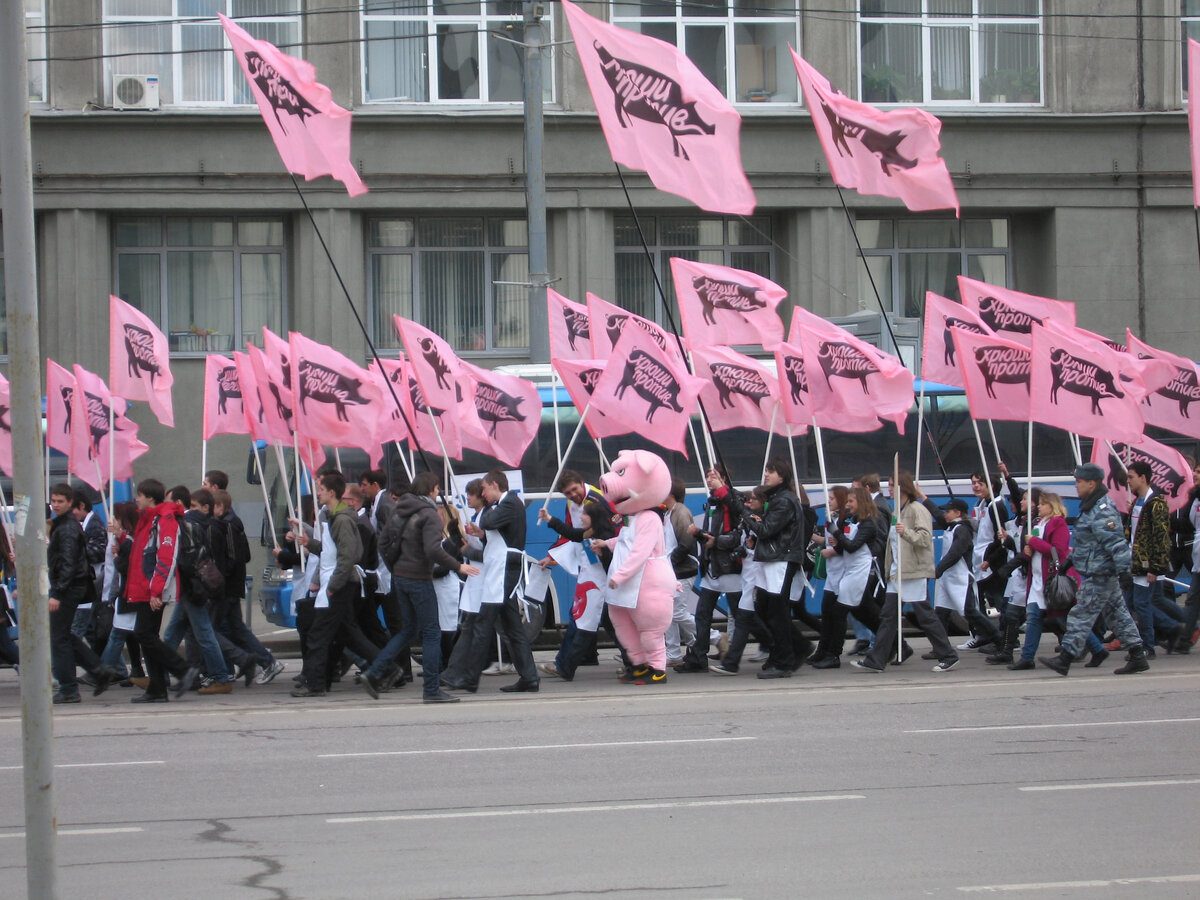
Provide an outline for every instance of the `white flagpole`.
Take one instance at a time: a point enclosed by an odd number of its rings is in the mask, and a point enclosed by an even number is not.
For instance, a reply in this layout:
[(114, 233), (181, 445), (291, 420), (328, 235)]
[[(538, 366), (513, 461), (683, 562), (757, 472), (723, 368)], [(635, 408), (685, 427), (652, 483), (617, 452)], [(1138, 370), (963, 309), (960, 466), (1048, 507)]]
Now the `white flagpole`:
[[(897, 643), (896, 658), (899, 663), (903, 663), (903, 580), (902, 557), (902, 537), (897, 533), (896, 561), (897, 577)], [(902, 498), (899, 486), (899, 451), (894, 457), (892, 484), (892, 496), (894, 516), (898, 525)], [(887, 573), (883, 573), (885, 593), (886, 599), (886, 583)]]
[(1082, 465), (1081, 450), (1077, 435), (1072, 432), (1068, 432), (1071, 447), (1076, 464), (1076, 466)]
[[(289, 517), (294, 519), (297, 518), (297, 508), (292, 499), (291, 492), (291, 485), (287, 476), (285, 458), (283, 454), (282, 444), (280, 442), (273, 440), (272, 444), (275, 450), (280, 476), (287, 501)], [(297, 489), (299, 482), (299, 476), (297, 476)]]
[(398, 440), (393, 442), (402, 465), (410, 482), (414, 479), (414, 474), (400, 442)]
[(335, 465), (339, 472), (342, 472), (342, 466), (340, 456), (340, 448), (334, 446), (335, 458)]
[[(447, 492), (456, 481), (450, 458), (439, 426), (430, 406), (425, 407), (442, 452), (444, 470), (443, 479)], [(455, 492), (455, 496), (464, 510), (469, 508), (465, 495)]]
[[(110, 395), (109, 402), (110, 411), (109, 420), (109, 440), (110, 444), (109, 477), (108, 481), (110, 497), (115, 483), (115, 402), (116, 398)], [(112, 511), (111, 506), (106, 507), (108, 521), (112, 521)], [(101, 489), (103, 497), (103, 485)]]
[(207, 471), (207, 447), (208, 441), (206, 438), (202, 438), (201, 480), (202, 482)]
[(818, 460), (822, 483), (822, 488), (826, 510), (827, 524), (829, 521), (829, 487), (825, 461), (821, 428), (817, 425), (815, 415), (813, 418), (813, 426), (818, 454)]
[(250, 442), (261, 489), (273, 547), (277, 550), (280, 548), (276, 535), (276, 531), (270, 503), (262, 464), (256, 442), (252, 437)]
[(611, 468), (611, 465), (604, 452), (601, 439), (596, 438), (594, 442), (597, 449), (600, 462), (605, 469)]
[(987, 421), (993, 447), (998, 466), (1003, 462), (1000, 451), (994, 426), (993, 420), (989, 418)]
[[(767, 463), (770, 459), (770, 453), (773, 441), (774, 433), (774, 426), (779, 405), (777, 402), (773, 407), (764, 455), (763, 470), (764, 476)], [(795, 476), (795, 468), (793, 464), (793, 479)]]
[(552, 403), (554, 422), (554, 431), (557, 461), (560, 468), (563, 466), (563, 457), (559, 421), (559, 409), (557, 401), (557, 389), (559, 382), (558, 372), (552, 368), (551, 390), (552, 396)]
[(590, 399), (581, 414), (579, 421), (563, 455), (560, 460), (559, 467), (550, 483), (550, 488), (542, 506), (543, 510), (547, 508), (552, 494), (555, 490), (559, 478), (564, 470), (566, 462), (585, 423), (586, 417), (590, 409), (591, 404)]
[[(977, 420), (972, 417), (971, 420), (979, 451), (983, 470), (987, 493), (991, 495), (992, 487), (989, 470)], [(994, 521), (996, 537), (1000, 536), (1002, 528), (999, 518), (999, 513), (995, 504), (996, 497), (992, 495), (991, 499), (986, 503)]]
[(794, 478), (799, 482), (793, 436), (790, 423), (786, 424), (788, 448)]
[(916, 432), (916, 448), (914, 472), (914, 480), (920, 484), (920, 474), (922, 450), (922, 443), (923, 425), (925, 406), (924, 402), (925, 398), (925, 381), (922, 376), (918, 404), (918, 420)]

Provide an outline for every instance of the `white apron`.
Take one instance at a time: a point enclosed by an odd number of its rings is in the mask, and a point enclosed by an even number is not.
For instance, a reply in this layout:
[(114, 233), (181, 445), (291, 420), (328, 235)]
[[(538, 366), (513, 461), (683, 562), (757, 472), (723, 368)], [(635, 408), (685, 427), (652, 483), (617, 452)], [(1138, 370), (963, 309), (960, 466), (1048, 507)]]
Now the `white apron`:
[[(841, 579), (845, 571), (845, 557), (841, 554), (836, 554), (826, 559), (826, 574), (824, 590), (836, 596), (839, 595)], [(830, 533), (830, 526), (826, 527), (826, 534)], [(828, 541), (825, 546), (829, 546)]]
[[(844, 567), (838, 587), (838, 603), (848, 607), (858, 607), (863, 598), (871, 572), (873, 558), (870, 547), (865, 544), (851, 553), (842, 553), (841, 557), (844, 562)], [(855, 539), (860, 523), (851, 520), (845, 527), (839, 541)]]
[(438, 607), (439, 629), (444, 632), (453, 632), (457, 629), (460, 600), (460, 593), (463, 589), (463, 583), (456, 572), (450, 572), (445, 575), (432, 579)]
[(580, 569), (577, 584), (577, 594), (571, 611), (577, 628), (583, 631), (594, 632), (598, 630), (604, 606), (604, 588), (608, 575), (598, 561), (586, 565)]
[(886, 588), (886, 593), (899, 595), (902, 603), (910, 603), (927, 602), (927, 578), (905, 578), (901, 581), (897, 582), (898, 564), (900, 556), (900, 537), (894, 527), (890, 531), (889, 537), (892, 559), (892, 564)]
[[(1046, 605), (1044, 600), (1043, 563), (1044, 554), (1035, 551), (1031, 559), (1030, 583), (1027, 602), (1020, 605), (1035, 606), (1044, 609)], [(1033, 532), (1034, 536), (1043, 537), (1043, 527), (1041, 523), (1034, 526)]]
[[(605, 601), (611, 605), (631, 609), (636, 608), (643, 572), (639, 572), (618, 587), (614, 587), (606, 582)], [(637, 516), (635, 515), (620, 531), (610, 564), (609, 573), (619, 571), (630, 554), (636, 535)]]
[(743, 562), (743, 567), (741, 575), (741, 588), (742, 592), (738, 604), (738, 609), (754, 611), (754, 596), (756, 584), (760, 577), (759, 571), (762, 564), (755, 561), (753, 549), (748, 549)]
[[(476, 614), (480, 612), (484, 588), (483, 574), (468, 577), (463, 585), (459, 601), (459, 607), (462, 613)], [(468, 546), (478, 549), (483, 547), (482, 541), (477, 537), (467, 535), (466, 540)]]
[(332, 538), (328, 523), (322, 519), (320, 523), (321, 547), (318, 564), (319, 588), (315, 598), (314, 607), (319, 609), (328, 608), (329, 600), (327, 589), (328, 584), (337, 562), (337, 548)]
[(755, 586), (768, 593), (777, 594), (782, 591), (788, 562), (782, 560), (758, 563)]
[[(965, 614), (965, 602), (972, 580), (967, 558), (963, 558), (957, 562), (935, 582), (935, 607), (956, 610), (960, 615)], [(943, 541), (952, 540), (951, 532), (947, 532), (943, 537)], [(955, 528), (968, 527), (963, 524), (957, 524)]]

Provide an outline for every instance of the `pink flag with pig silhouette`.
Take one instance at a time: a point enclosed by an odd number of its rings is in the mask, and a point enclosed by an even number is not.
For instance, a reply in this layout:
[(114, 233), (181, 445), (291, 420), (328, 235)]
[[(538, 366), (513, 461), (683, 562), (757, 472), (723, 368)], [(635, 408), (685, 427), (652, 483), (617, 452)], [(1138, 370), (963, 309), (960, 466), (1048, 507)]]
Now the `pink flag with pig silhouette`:
[(1020, 343), (987, 333), (982, 334), (962, 329), (953, 329), (950, 335), (956, 349), (961, 384), (965, 389), (972, 418), (979, 420), (989, 419), (1028, 422), (1030, 418), (1031, 390), (1031, 350)]
[(443, 410), (454, 410), (464, 401), (463, 385), (464, 377), (460, 361), (452, 348), (441, 336), (415, 321), (395, 315), (393, 319), (399, 336), (403, 344), (411, 374), (415, 377), (422, 390), (427, 405)]
[[(405, 361), (401, 359), (380, 359), (369, 362), (367, 369), (380, 391), (382, 399), (382, 407), (376, 429), (376, 440), (382, 444), (409, 440), (410, 433), (405, 421), (412, 422), (413, 418), (411, 399), (405, 404), (408, 392), (405, 377)], [(400, 404), (400, 409), (396, 407), (396, 399)], [(392, 391), (396, 395), (393, 401)]]
[(333, 447), (357, 447), (363, 449), (375, 465), (382, 459), (380, 444), (376, 438), (377, 423), (383, 411), (381, 392), (373, 377), (368, 372), (331, 347), (312, 340), (296, 332), (289, 332), (291, 367), (295, 398), (295, 420), (298, 433)]
[(676, 336), (650, 320), (622, 308), (588, 291), (586, 295), (591, 322), (590, 328), (592, 348), (591, 357), (597, 359), (609, 359), (622, 335), (628, 330), (637, 329), (651, 337), (661, 352), (676, 362), (682, 364), (683, 356)]
[(959, 275), (957, 281), (963, 305), (975, 313), (986, 326), (1001, 337), (1029, 346), (1032, 327), (1052, 322), (1068, 328), (1076, 325), (1075, 304), (1003, 288)]
[(680, 451), (687, 456), (685, 434), (698, 397), (706, 382), (692, 375), (683, 362), (665, 353), (649, 332), (637, 327), (628, 327), (623, 332), (597, 383), (591, 399), (595, 407), (625, 428), (667, 449)]
[(798, 306), (794, 312), (789, 342), (802, 348), (807, 373), (812, 406), (832, 428), (844, 432), (870, 431), (880, 427), (880, 419), (894, 422), (900, 434), (904, 434), (905, 420), (914, 403), (913, 374), (898, 360), (836, 325)]
[[(70, 471), (94, 489), (102, 490), (110, 472), (110, 454), (112, 461), (111, 470), (115, 479), (127, 479), (133, 476), (132, 462), (149, 450), (149, 446), (137, 439), (138, 426), (124, 415), (125, 403), (113, 397), (102, 378), (78, 365), (74, 365), (72, 370), (75, 381), (72, 403), (71, 448), (68, 465)], [(110, 421), (116, 428), (110, 439)]]
[(835, 90), (824, 76), (791, 49), (792, 57), (812, 120), (835, 182), (863, 194), (888, 196), (902, 200), (909, 210), (954, 209), (958, 215), (959, 203), (946, 163), (940, 157), (940, 120), (924, 110), (908, 108), (885, 111), (847, 97)]
[(110, 384), (113, 395), (129, 400), (146, 401), (160, 423), (169, 427), (174, 427), (171, 387), (174, 383), (169, 364), (169, 345), (166, 337), (148, 316), (129, 304), (110, 294)]
[(253, 345), (247, 345), (247, 353), (252, 369), (260, 403), (260, 427), (258, 432), (267, 441), (291, 446), (295, 429), (290, 361), (285, 358), (287, 368), (283, 368), (264, 351)]
[(587, 410), (584, 426), (594, 440), (628, 433), (631, 429), (604, 414), (596, 405), (591, 404), (593, 394), (606, 365), (606, 360), (586, 359), (566, 359), (552, 358), (552, 365), (562, 381), (574, 405), (581, 415)]
[(268, 130), (287, 170), (310, 180), (328, 174), (343, 183), (351, 197), (368, 192), (350, 159), (351, 113), (333, 102), (331, 90), (316, 80), (315, 67), (307, 61), (285, 54), (269, 42), (256, 39), (227, 17), (217, 13)]
[(253, 440), (271, 442), (270, 432), (265, 422), (265, 416), (263, 408), (262, 391), (258, 383), (254, 368), (248, 353), (235, 350), (233, 357), (242, 394), (242, 406), (247, 430)]
[(786, 435), (788, 424), (779, 406), (780, 383), (776, 375), (760, 362), (726, 347), (707, 346), (692, 348), (692, 359), (696, 375), (708, 382), (701, 393), (706, 415), (714, 432), (743, 427)]
[(1192, 481), (1192, 467), (1178, 450), (1144, 436), (1137, 444), (1129, 445), (1113, 441), (1112, 451), (1104, 440), (1093, 441), (1091, 460), (1105, 471), (1105, 482), (1116, 505), (1123, 514), (1128, 514), (1132, 497), (1127, 484), (1127, 465), (1138, 461), (1147, 463), (1151, 469), (1151, 487), (1166, 498), (1170, 512), (1176, 512), (1188, 504)]
[(574, 302), (548, 286), (547, 293), (550, 353), (552, 359), (585, 359), (590, 357), (592, 352), (591, 339), (591, 323), (589, 311), (586, 305)]
[(76, 385), (73, 373), (47, 357), (46, 370), (46, 441), (48, 446), (68, 456), (71, 452), (72, 400)]
[(541, 420), (541, 405), (540, 396), (535, 385), (519, 377), (461, 362), (462, 368), (472, 389), (473, 401), (473, 417), (463, 419), (463, 442), (511, 467), (520, 467), (525, 452), (536, 436)]
[(784, 338), (784, 327), (777, 311), (779, 303), (787, 297), (787, 292), (769, 279), (751, 272), (719, 265), (708, 264), (672, 257), (670, 261), (682, 327), (689, 347), (741, 345), (759, 345), (770, 351)]
[(202, 435), (205, 441), (218, 434), (248, 434), (249, 429), (243, 403), (242, 388), (237, 365), (234, 360), (217, 354), (209, 354), (206, 358), (205, 369)]
[(922, 377), (927, 381), (964, 388), (962, 376), (956, 355), (957, 351), (952, 335), (955, 330), (961, 330), (980, 335), (993, 335), (992, 330), (971, 310), (960, 303), (927, 290), (926, 294), (922, 354)]
[(1084, 339), (1052, 324), (1033, 326), (1031, 337), (1031, 414), (1035, 421), (1094, 438), (1134, 443), (1140, 440), (1145, 428), (1139, 405), (1145, 388), (1122, 380), (1120, 354), (1089, 339)]
[(1127, 329), (1127, 352), (1137, 359), (1158, 361), (1169, 366), (1167, 382), (1160, 384), (1150, 381), (1151, 392), (1143, 399), (1142, 413), (1146, 423), (1200, 440), (1200, 369), (1194, 361), (1156, 348), (1138, 339)]
[(613, 161), (647, 173), (656, 188), (683, 197), (710, 212), (749, 215), (755, 208), (755, 196), (742, 167), (740, 148), (741, 115), (683, 52), (665, 41), (599, 21), (568, 0), (562, 0), (574, 43)]
[[(809, 389), (807, 373), (802, 348), (797, 344), (782, 341), (774, 350), (782, 408), (785, 420), (793, 426), (807, 426), (813, 424), (816, 420)], [(817, 421), (818, 426), (825, 424)], [(793, 433), (802, 433), (794, 429)]]

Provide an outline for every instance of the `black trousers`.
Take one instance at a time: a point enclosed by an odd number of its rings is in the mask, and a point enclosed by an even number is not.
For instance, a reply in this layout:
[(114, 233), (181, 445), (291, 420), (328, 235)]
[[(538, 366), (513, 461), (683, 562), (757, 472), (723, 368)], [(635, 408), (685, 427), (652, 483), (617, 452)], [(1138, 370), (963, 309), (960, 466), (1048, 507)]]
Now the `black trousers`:
[(151, 696), (162, 697), (167, 695), (166, 673), (182, 678), (188, 671), (188, 664), (179, 654), (166, 646), (160, 636), (162, 620), (165, 607), (153, 610), (148, 602), (132, 604), (136, 609), (136, 616), (134, 633), (145, 661), (149, 684), (145, 692)]
[(76, 676), (76, 665), (80, 666), (89, 672), (95, 672), (101, 665), (99, 657), (86, 642), (71, 631), (78, 605), (86, 600), (87, 594), (83, 592), (67, 592), (67, 596), (58, 597), (59, 609), (50, 613), (50, 631), (53, 676), (59, 683), (59, 691), (65, 696), (77, 696), (79, 692)]
[(358, 582), (352, 582), (332, 594), (327, 607), (314, 607), (312, 623), (308, 630), (307, 641), (307, 654), (304, 659), (303, 673), (310, 690), (328, 690), (331, 684), (329, 662), (329, 652), (335, 640), (340, 639), (345, 645), (371, 663), (378, 654), (379, 648), (364, 636), (354, 617), (354, 599), (361, 593)]
[(539, 678), (516, 598), (510, 595), (500, 604), (488, 603), (482, 604), (473, 635), (463, 682), (469, 686), (477, 685), (483, 669), (487, 664), (489, 648), (495, 633), (500, 632), (505, 638), (520, 679), (527, 683), (538, 683)]

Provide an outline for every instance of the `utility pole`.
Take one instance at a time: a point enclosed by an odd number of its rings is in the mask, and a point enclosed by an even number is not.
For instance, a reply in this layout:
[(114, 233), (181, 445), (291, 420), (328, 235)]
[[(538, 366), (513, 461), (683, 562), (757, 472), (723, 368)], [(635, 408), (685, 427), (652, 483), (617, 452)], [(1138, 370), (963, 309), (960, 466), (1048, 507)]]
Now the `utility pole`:
[(524, 151), (527, 216), (529, 274), (529, 320), (530, 361), (534, 363), (549, 363), (549, 343), (546, 286), (549, 280), (548, 269), (545, 180), (543, 154), (544, 123), (543, 114), (543, 73), (542, 64), (544, 3), (526, 0), (523, 5), (524, 43)]
[(53, 782), (51, 692), (45, 531), (41, 415), (41, 366), (38, 318), (26, 40), (25, 4), (0, 1), (0, 184), (5, 246), (5, 284), (8, 323), (15, 520), (14, 550), (17, 561), (21, 666), (22, 736), (27, 896), (32, 900), (58, 900)]

